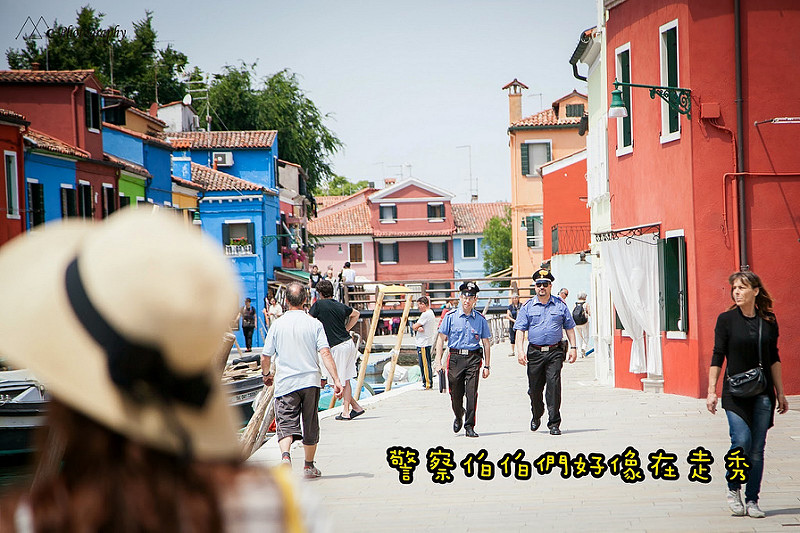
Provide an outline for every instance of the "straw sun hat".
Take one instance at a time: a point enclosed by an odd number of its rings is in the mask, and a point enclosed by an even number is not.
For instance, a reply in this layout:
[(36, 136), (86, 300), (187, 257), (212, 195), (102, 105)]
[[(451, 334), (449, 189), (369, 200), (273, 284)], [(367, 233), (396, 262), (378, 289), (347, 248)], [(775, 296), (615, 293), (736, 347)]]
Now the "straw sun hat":
[(163, 451), (205, 459), (231, 459), (241, 455), (232, 414), (221, 388), (217, 356), (224, 334), (237, 310), (237, 280), (218, 246), (194, 227), (184, 225), (176, 215), (127, 209), (98, 224), (79, 221), (51, 224), (0, 247), (0, 355), (15, 365), (30, 369), (56, 399), (126, 437)]

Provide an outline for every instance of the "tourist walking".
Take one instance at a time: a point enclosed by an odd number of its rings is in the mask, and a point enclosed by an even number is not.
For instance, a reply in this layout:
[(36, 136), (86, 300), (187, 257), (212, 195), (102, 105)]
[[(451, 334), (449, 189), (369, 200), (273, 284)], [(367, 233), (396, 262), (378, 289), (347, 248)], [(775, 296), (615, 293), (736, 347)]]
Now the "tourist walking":
[(246, 297), (244, 306), (240, 308), (237, 320), (241, 318), (241, 325), (246, 347), (245, 351), (249, 353), (252, 349), (252, 341), (253, 333), (257, 325), (257, 314), (255, 308), (251, 306), (251, 299)]
[(316, 287), (319, 282), (324, 278), (317, 265), (313, 263), (309, 276), (309, 285), (311, 296), (311, 306), (316, 301), (318, 297), (318, 293)]
[[(518, 361), (522, 366), (527, 366), (528, 386), (532, 415), (530, 426), (531, 432), (539, 429), (544, 410), (543, 394), (546, 386), (545, 398), (548, 412), (548, 426), (551, 435), (561, 435), (560, 427), (561, 421), (560, 407), (561, 403), (561, 370), (566, 357), (569, 363), (574, 363), (577, 357), (575, 344), (574, 323), (572, 315), (562, 299), (551, 295), (553, 276), (549, 269), (539, 269), (532, 276), (535, 286), (535, 296), (528, 300), (520, 309), (515, 323), (516, 337), (515, 343)], [(567, 350), (566, 343), (562, 341), (562, 330), (565, 330), (571, 347)], [(527, 354), (523, 350), (526, 333), (528, 340)]]
[(506, 316), (509, 321), (509, 339), (511, 346), (511, 351), (509, 355), (511, 357), (515, 356), (515, 333), (514, 326), (519, 310), (521, 306), (520, 301), (519, 294), (515, 293), (511, 295), (511, 301), (508, 307), (507, 306)]
[[(458, 433), (463, 425), (467, 437), (479, 437), (475, 430), (478, 389), (478, 377), (482, 367), (483, 379), (488, 378), (490, 371), (490, 342), (491, 332), (487, 321), (481, 313), (474, 309), (479, 288), (475, 282), (463, 282), (459, 288), (461, 294), (459, 307), (446, 314), (440, 325), (436, 345), (436, 359), (434, 368), (437, 372), (442, 367), (443, 345), (447, 342), (448, 350), (448, 380), (451, 397), (451, 404), (455, 419), (453, 425), (454, 432)], [(466, 412), (463, 404), (466, 396)]]
[(0, 248), (0, 292), (0, 350), (7, 361), (32, 371), (52, 395), (41, 431), (33, 486), (5, 490), (0, 505), (0, 531), (23, 533), (38, 531), (105, 532), (116, 531), (190, 531), (198, 533), (294, 530), (316, 524), (297, 502), (289, 476), (244, 463), (233, 412), (221, 387), (219, 371), (221, 341), (238, 309), (237, 278), (228, 260), (207, 236), (181, 223), (174, 215), (126, 209), (101, 222), (70, 221), (49, 225), (47, 230), (25, 234)]
[[(305, 478), (321, 477), (321, 471), (313, 464), (319, 438), (319, 427), (318, 410), (321, 377), (318, 353), (334, 384), (334, 394), (339, 399), (342, 394), (342, 387), (322, 324), (303, 310), (303, 306), (306, 301), (306, 289), (301, 283), (293, 282), (287, 286), (286, 293), (287, 311), (270, 326), (261, 360), (265, 383), (268, 387), (274, 383), (276, 429), (283, 464), (291, 464), (290, 448), (293, 441), (302, 439), (305, 455), (303, 473)], [(276, 370), (274, 376), (270, 368), (273, 355), (276, 359)]]
[[(741, 495), (741, 480), (732, 480), (727, 483), (727, 502), (733, 515), (763, 518), (765, 514), (758, 505), (764, 466), (764, 454), (767, 430), (774, 425), (774, 412), (785, 413), (789, 410), (782, 379), (782, 370), (778, 350), (778, 324), (772, 309), (772, 299), (758, 276), (749, 270), (732, 274), (729, 279), (733, 304), (729, 309), (718, 316), (715, 329), (715, 341), (709, 374), (707, 404), (708, 411), (715, 415), (717, 403), (717, 384), (724, 362), (726, 367), (722, 390), (722, 407), (726, 412), (731, 440), (731, 450), (740, 447), (751, 464), (744, 492), (744, 504)], [(748, 388), (731, 385), (741, 380), (741, 374), (746, 372), (762, 375), (759, 384), (750, 383)]]
[(317, 286), (321, 298), (310, 308), (309, 314), (322, 323), (334, 362), (335, 362), (339, 380), (343, 384), (342, 405), (342, 412), (334, 418), (338, 420), (349, 420), (363, 414), (364, 410), (354, 398), (350, 380), (357, 375), (356, 367), (357, 349), (349, 333), (361, 317), (359, 311), (333, 299), (333, 287), (329, 280), (321, 280)]
[(428, 297), (422, 296), (416, 300), (420, 311), (420, 317), (411, 328), (416, 332), (415, 341), (423, 384), (425, 389), (431, 389), (433, 376), (432, 367), (432, 350), (435, 338), (437, 334), (436, 329), (436, 319), (434, 314), (429, 305), (430, 303)]
[(268, 325), (270, 326), (283, 314), (283, 310), (282, 306), (278, 303), (276, 298), (273, 296), (270, 300), (270, 304), (267, 311), (269, 323)]
[(588, 295), (584, 292), (579, 292), (578, 299), (572, 311), (573, 319), (575, 323), (575, 327), (577, 347), (581, 358), (585, 358), (588, 349), (590, 336), (589, 329), (589, 318), (591, 315), (589, 305), (586, 301)]

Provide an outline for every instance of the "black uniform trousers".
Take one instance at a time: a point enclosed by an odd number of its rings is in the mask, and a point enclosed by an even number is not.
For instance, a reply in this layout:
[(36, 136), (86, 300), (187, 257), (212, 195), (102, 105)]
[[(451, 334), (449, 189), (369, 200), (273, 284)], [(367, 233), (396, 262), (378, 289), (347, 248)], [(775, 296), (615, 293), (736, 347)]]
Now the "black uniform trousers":
[(246, 349), (248, 351), (252, 350), (252, 341), (254, 330), (254, 326), (242, 326), (242, 330), (245, 341)]
[(463, 399), (466, 394), (466, 416), (464, 420), (464, 428), (475, 427), (479, 375), (482, 364), (482, 355), (479, 351), (467, 355), (462, 355), (450, 353), (448, 368), (448, 381), (450, 390), (452, 409), (457, 419), (464, 417), (464, 410)]
[(539, 419), (544, 415), (543, 393), (546, 384), (546, 391), (544, 395), (549, 415), (548, 428), (559, 428), (561, 421), (560, 409), (561, 401), (561, 372), (566, 355), (562, 344), (547, 351), (541, 351), (532, 345), (528, 345), (528, 356), (527, 371), (529, 387), (528, 392), (531, 402), (531, 409), (534, 419)]

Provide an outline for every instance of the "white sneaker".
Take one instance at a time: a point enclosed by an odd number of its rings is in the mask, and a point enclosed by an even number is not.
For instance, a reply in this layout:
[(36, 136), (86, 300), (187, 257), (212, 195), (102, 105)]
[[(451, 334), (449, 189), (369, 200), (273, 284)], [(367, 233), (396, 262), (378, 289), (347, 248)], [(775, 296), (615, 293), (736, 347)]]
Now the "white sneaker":
[(746, 503), (746, 507), (747, 515), (753, 518), (763, 518), (766, 516), (765, 512), (760, 509), (757, 502), (750, 501)]
[(740, 490), (727, 490), (727, 501), (730, 509), (733, 516), (745, 516), (745, 509), (741, 499)]

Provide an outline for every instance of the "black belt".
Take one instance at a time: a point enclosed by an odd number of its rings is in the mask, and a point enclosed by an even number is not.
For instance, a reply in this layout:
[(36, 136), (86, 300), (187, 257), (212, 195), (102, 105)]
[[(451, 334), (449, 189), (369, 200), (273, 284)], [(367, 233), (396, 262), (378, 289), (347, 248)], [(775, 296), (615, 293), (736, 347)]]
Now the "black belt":
[(450, 354), (465, 355), (481, 355), (483, 350), (479, 348), (477, 349), (449, 349)]
[(562, 346), (562, 342), (560, 342), (550, 345), (543, 345), (529, 344), (529, 346), (537, 350), (542, 351), (549, 351), (553, 349), (558, 348)]

